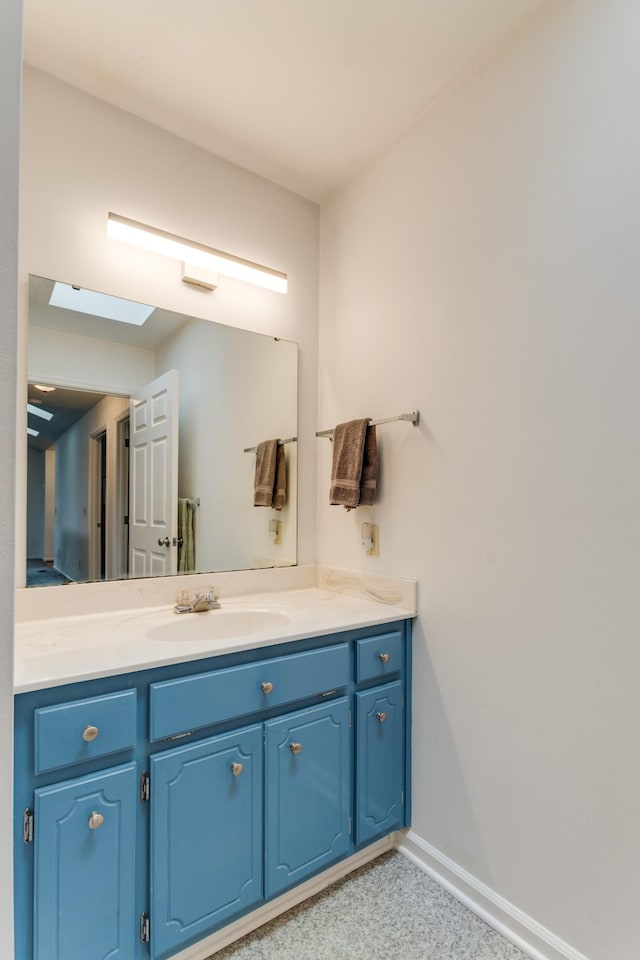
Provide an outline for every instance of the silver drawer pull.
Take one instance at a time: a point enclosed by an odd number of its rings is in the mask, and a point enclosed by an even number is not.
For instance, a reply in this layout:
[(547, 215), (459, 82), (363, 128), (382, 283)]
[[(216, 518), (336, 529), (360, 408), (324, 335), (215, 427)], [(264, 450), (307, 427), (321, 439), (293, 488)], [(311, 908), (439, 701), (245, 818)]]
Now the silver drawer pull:
[(231, 771), (234, 777), (237, 777), (241, 775), (244, 769), (243, 763), (239, 762), (231, 762)]
[(99, 734), (99, 728), (93, 725), (89, 725), (85, 727), (82, 736), (83, 740), (88, 743), (96, 740)]
[(291, 742), (289, 748), (293, 755), (299, 755), (302, 751), (302, 744), (298, 742)]
[(380, 711), (376, 713), (376, 717), (377, 719), (380, 723), (384, 723), (387, 719), (387, 713), (383, 711)]
[(267, 695), (272, 693), (273, 689), (273, 683), (269, 682), (263, 682), (261, 685), (261, 689), (263, 693)]
[(104, 822), (104, 816), (98, 812), (93, 811), (89, 817), (88, 821), (88, 825), (91, 830), (95, 830), (100, 828)]
[(388, 663), (390, 659), (390, 655), (387, 653), (381, 653), (380, 652), (379, 657), (380, 662), (384, 664)]

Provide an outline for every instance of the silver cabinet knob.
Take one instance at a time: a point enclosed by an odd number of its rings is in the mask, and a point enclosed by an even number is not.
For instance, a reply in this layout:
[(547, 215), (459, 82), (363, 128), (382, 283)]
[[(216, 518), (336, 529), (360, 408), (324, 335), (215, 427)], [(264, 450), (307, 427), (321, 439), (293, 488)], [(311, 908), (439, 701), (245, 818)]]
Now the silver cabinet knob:
[(380, 652), (379, 657), (380, 662), (384, 664), (388, 663), (390, 659), (390, 655), (387, 653), (381, 653)]
[(377, 719), (380, 723), (384, 723), (387, 719), (387, 713), (383, 711), (379, 711), (375, 714)]
[(96, 740), (99, 734), (99, 727), (92, 725), (87, 725), (83, 731), (82, 736), (83, 740), (88, 743)]
[(269, 682), (263, 682), (261, 685), (261, 689), (263, 693), (267, 695), (272, 693), (273, 689), (273, 683)]
[(88, 821), (88, 825), (91, 830), (95, 830), (100, 828), (104, 822), (104, 816), (98, 812), (93, 811), (89, 817)]
[(157, 542), (158, 546), (162, 546), (169, 547), (171, 542), (169, 537), (167, 536), (163, 538), (158, 538)]
[(237, 777), (241, 775), (244, 769), (243, 763), (235, 761), (231, 763), (231, 771), (234, 777)]
[(298, 742), (291, 742), (289, 748), (293, 755), (299, 755), (302, 751), (302, 744)]

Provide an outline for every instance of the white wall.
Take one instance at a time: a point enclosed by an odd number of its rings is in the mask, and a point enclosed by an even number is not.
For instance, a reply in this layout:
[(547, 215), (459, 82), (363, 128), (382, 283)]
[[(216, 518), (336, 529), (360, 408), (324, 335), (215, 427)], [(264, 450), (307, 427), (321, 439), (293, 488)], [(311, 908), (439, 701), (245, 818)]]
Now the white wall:
[[(21, 209), (21, 272), (24, 283), (29, 273), (74, 283), (183, 313), (296, 341), (300, 344), (300, 448), (299, 561), (306, 564), (315, 558), (315, 476), (316, 442), (318, 210), (315, 205), (124, 112), (111, 107), (29, 68), (25, 75)], [(286, 272), (290, 282), (286, 297), (225, 278), (213, 295), (181, 283), (180, 265), (106, 239), (106, 216), (110, 210), (194, 239)], [(24, 525), (24, 502), (18, 503), (18, 521)], [(17, 557), (17, 572), (22, 570), (22, 557)]]
[[(0, 631), (0, 766), (4, 774), (0, 780), (0, 822), (3, 826), (0, 836), (0, 929), (2, 933), (2, 948), (8, 956), (13, 956), (12, 814), (13, 726), (13, 693), (14, 527), (16, 399), (16, 378), (18, 291), (18, 170), (20, 135), (20, 86), (22, 35), (22, 5), (20, 0), (7, 0), (0, 5), (0, 177), (0, 328), (0, 448), (4, 454), (0, 458)], [(20, 421), (21, 433), (26, 429), (26, 410)]]
[[(157, 351), (157, 374), (173, 368), (179, 369), (179, 496), (201, 499), (195, 518), (196, 542), (196, 569), (203, 571), (253, 568), (255, 556), (275, 562), (295, 561), (296, 523), (296, 497), (290, 490), (287, 506), (281, 512), (253, 507), (253, 486), (255, 455), (244, 453), (244, 448), (273, 437), (289, 437), (297, 435), (295, 400), (297, 393), (297, 361), (295, 344), (284, 341), (194, 319), (183, 327)], [(272, 517), (283, 522), (283, 544), (274, 547), (267, 530)], [(291, 481), (295, 483), (296, 444), (286, 446)]]
[(155, 351), (41, 327), (30, 327), (28, 338), (28, 360), (27, 379), (33, 383), (43, 382), (57, 384), (80, 390), (128, 395), (155, 378)]
[[(358, 416), (382, 417), (419, 408), (423, 424), (381, 427), (381, 490), (376, 507), (351, 513), (327, 505), (330, 444), (321, 447), (319, 467), (319, 561), (419, 579), (420, 617), (415, 633), (414, 740), (414, 828), (421, 837), (592, 960), (636, 960), (640, 848), (637, 807), (640, 652), (637, 601), (640, 578), (640, 472), (639, 181), (640, 5), (634, 0), (568, 0), (550, 4), (510, 48), (448, 97), (321, 212), (320, 425)], [(365, 559), (358, 540), (359, 523), (370, 518), (380, 524), (380, 558)]]

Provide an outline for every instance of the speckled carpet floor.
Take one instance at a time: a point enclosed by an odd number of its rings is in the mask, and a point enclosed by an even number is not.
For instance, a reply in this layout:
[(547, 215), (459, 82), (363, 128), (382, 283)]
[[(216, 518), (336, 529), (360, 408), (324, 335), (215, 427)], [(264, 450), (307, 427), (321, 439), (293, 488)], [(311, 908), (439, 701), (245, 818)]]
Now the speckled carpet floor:
[(338, 960), (527, 960), (524, 954), (456, 900), (399, 853), (391, 852), (368, 864), (319, 894), (214, 955), (213, 960)]

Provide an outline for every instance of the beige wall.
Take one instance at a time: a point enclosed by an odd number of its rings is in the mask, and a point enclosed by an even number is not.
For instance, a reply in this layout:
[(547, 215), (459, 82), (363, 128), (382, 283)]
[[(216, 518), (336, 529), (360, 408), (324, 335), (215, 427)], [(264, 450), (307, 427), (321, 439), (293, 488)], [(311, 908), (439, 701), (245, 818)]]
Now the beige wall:
[[(320, 426), (353, 417), (381, 417), (420, 408), (423, 424), (380, 427), (381, 495), (375, 508), (349, 513), (327, 504), (330, 444), (319, 448), (319, 561), (419, 579), (420, 617), (415, 634), (414, 735), (414, 829), (428, 844), (592, 960), (636, 960), (640, 848), (637, 808), (640, 650), (636, 599), (640, 580), (640, 446), (638, 442), (640, 327), (639, 212), (640, 128), (638, 118), (640, 7), (635, 0), (571, 0), (550, 4), (509, 49), (449, 96), (321, 212)], [(380, 558), (367, 560), (360, 545), (359, 523), (371, 519), (380, 525)]]

